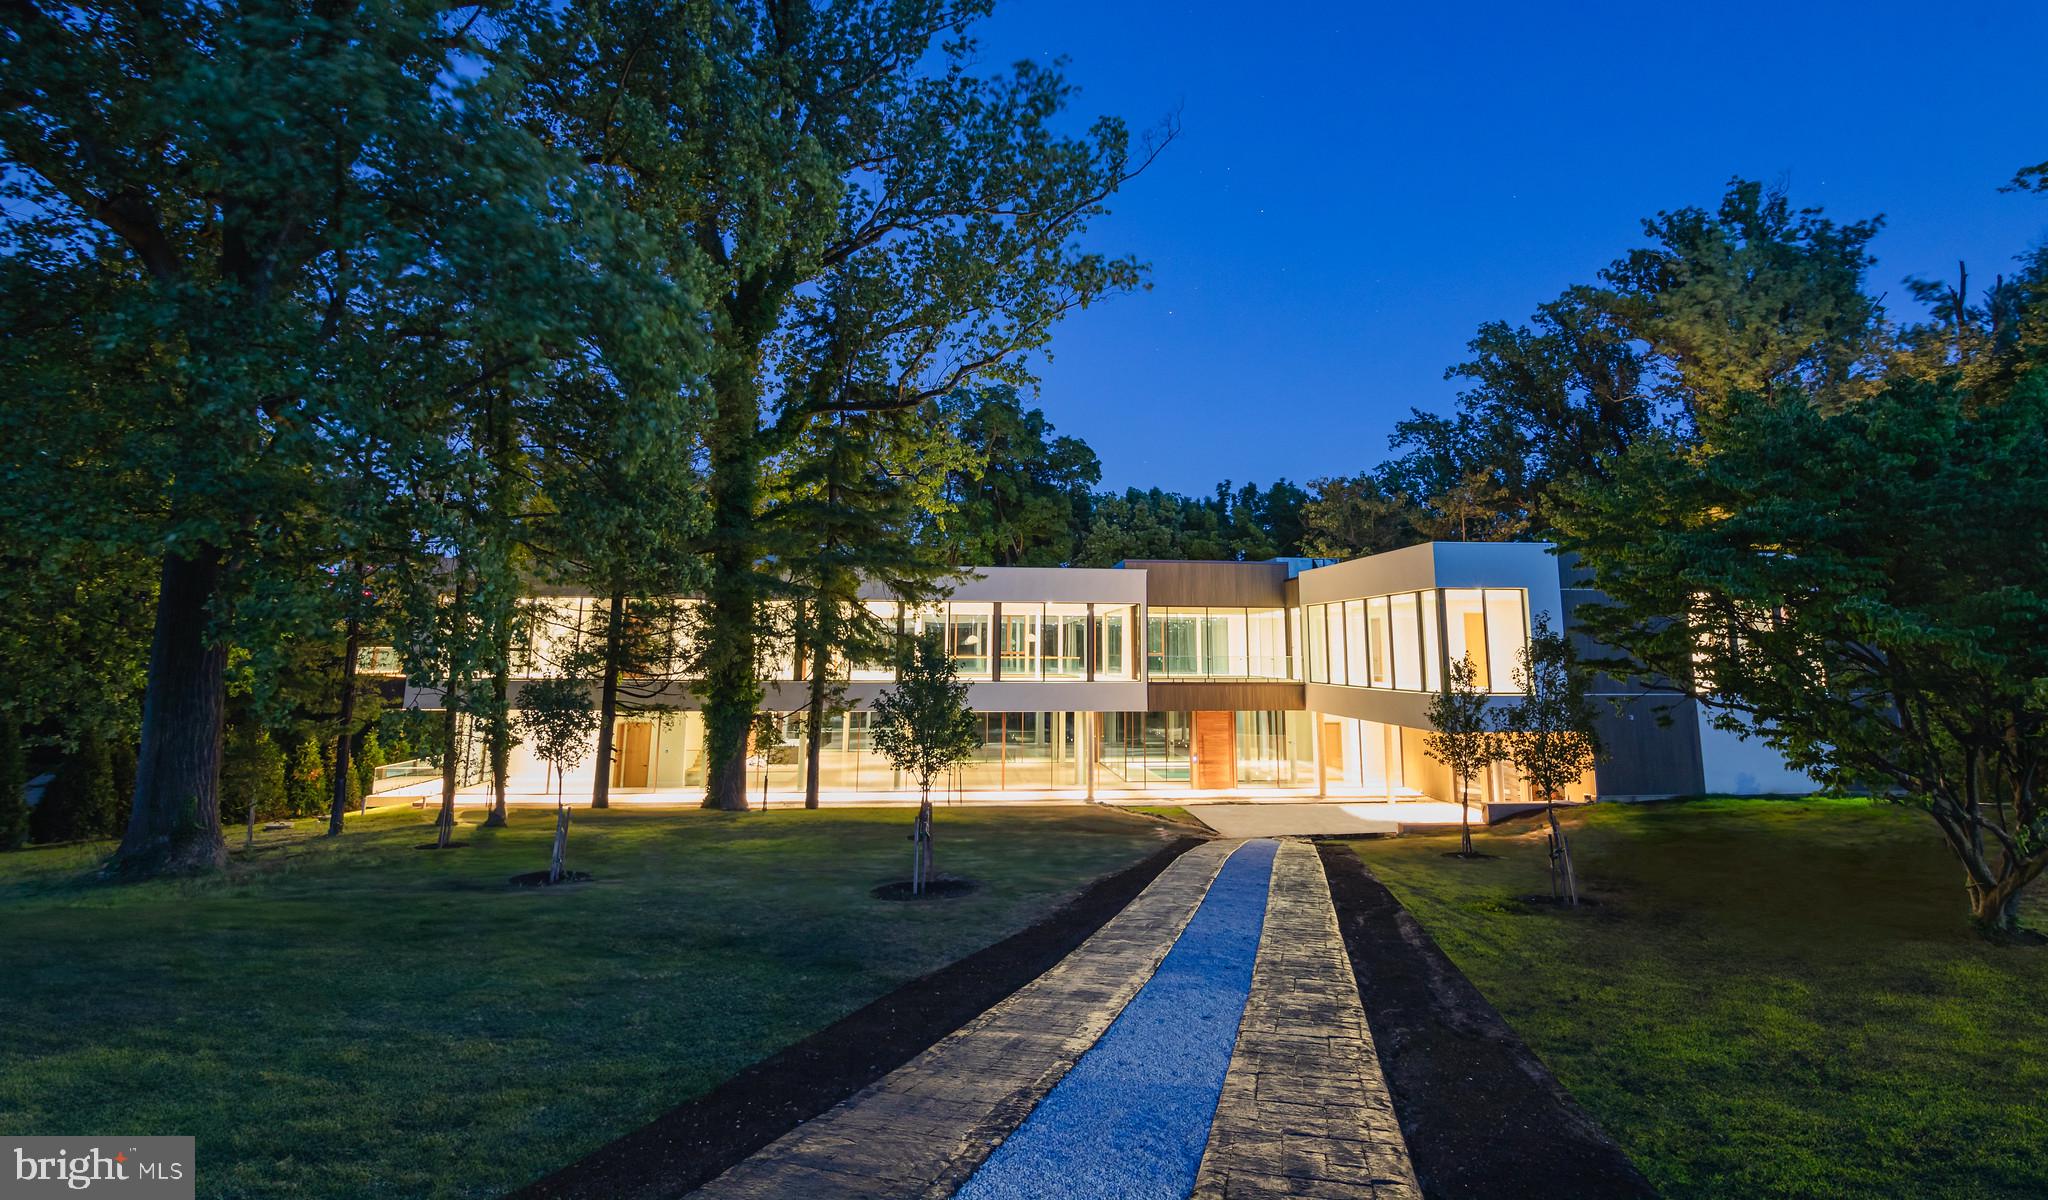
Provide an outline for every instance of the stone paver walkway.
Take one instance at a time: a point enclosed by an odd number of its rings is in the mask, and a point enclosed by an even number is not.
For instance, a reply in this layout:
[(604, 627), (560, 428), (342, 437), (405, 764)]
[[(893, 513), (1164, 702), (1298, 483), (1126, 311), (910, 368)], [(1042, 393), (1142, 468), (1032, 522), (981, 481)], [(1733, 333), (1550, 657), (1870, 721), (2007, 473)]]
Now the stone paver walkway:
[(1198, 1200), (1263, 1200), (1268, 1197), (1318, 1197), (1330, 1200), (1418, 1200), (1421, 1196), (1366, 1022), (1318, 854), (1309, 843), (1286, 842), (1277, 855), (1251, 994), (1193, 1195)]
[[(1106, 1033), (1159, 970), (1239, 842), (1219, 839), (1186, 852), (1125, 909), (1052, 970), (847, 1102), (789, 1133), (693, 1194), (718, 1200), (952, 1198), (1004, 1141), (1019, 1131), (1047, 1097)], [(1285, 842), (1274, 853), (1250, 986), (1191, 1192), (1202, 1200), (1313, 1196), (1325, 1200), (1419, 1200), (1420, 1194), (1379, 1066), (1318, 856), (1307, 843)], [(1078, 1130), (1068, 1153), (1116, 1154), (1133, 1148), (1127, 1107), (1094, 1103), (1079, 1107), (1105, 1113), (1099, 1128)], [(1026, 1189), (1009, 1186), (988, 1194), (1094, 1198), (1080, 1170), (1032, 1172)], [(1119, 1182), (1117, 1196), (1187, 1197), (1188, 1174), (1160, 1172)]]
[(1217, 841), (1194, 847), (1174, 862), (1137, 899), (1049, 972), (914, 1059), (831, 1111), (797, 1128), (693, 1194), (712, 1200), (949, 1197), (1098, 1039), (1165, 957), (1236, 842)]

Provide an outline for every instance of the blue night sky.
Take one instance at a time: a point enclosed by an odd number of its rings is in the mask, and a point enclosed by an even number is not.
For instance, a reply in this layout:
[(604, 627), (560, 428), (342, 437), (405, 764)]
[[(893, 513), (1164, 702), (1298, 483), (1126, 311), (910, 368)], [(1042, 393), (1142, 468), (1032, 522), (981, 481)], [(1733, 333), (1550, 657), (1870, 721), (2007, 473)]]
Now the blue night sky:
[(1140, 128), (1178, 107), (1183, 134), (1090, 233), (1092, 244), (1150, 261), (1154, 288), (1074, 316), (1056, 334), (1038, 402), (1062, 432), (1083, 436), (1103, 458), (1104, 484), (1205, 492), (1222, 477), (1242, 482), (1353, 473), (1383, 460), (1390, 427), (1412, 407), (1448, 409), (1455, 391), (1441, 376), (1482, 320), (1515, 319), (1638, 243), (1641, 218), (1663, 208), (1713, 205), (1732, 174), (1785, 184), (1797, 205), (1819, 205), (1838, 221), (1885, 214), (1871, 284), (1898, 314), (1911, 305), (1899, 281), (1912, 274), (1952, 277), (1959, 257), (1984, 281), (2048, 233), (2048, 198), (1997, 193), (2018, 167), (2048, 159), (2048, 3), (1683, 4), (1348, 4), (1007, 0), (979, 30), (984, 65), (1067, 55), (1081, 113), (1115, 112)]

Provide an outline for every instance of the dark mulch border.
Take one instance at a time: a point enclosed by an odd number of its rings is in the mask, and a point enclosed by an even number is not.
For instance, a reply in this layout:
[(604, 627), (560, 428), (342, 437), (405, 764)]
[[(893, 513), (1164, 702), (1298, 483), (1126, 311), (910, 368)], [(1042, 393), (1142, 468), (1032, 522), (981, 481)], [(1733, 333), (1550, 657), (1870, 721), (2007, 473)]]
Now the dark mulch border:
[(1622, 1151), (1577, 1104), (1493, 1008), (1347, 845), (1326, 841), (1318, 846), (1369, 1024), (1419, 1181), (1428, 1200), (1499, 1200), (1568, 1197), (1578, 1200), (1655, 1197), (1656, 1192)]
[(922, 895), (912, 893), (912, 881), (900, 880), (879, 885), (869, 891), (870, 898), (893, 901), (934, 901), (970, 895), (980, 888), (979, 881), (950, 877), (939, 877), (928, 882)]
[(1096, 881), (1052, 915), (1020, 932), (905, 985), (813, 1035), (737, 1073), (700, 1098), (675, 1107), (644, 1126), (512, 1194), (509, 1200), (553, 1200), (572, 1197), (611, 1200), (680, 1195), (705, 1183), (806, 1120), (819, 1115), (907, 1061), (1051, 968), (1112, 918), (1182, 853), (1207, 839), (1188, 837), (1176, 840), (1130, 868)]

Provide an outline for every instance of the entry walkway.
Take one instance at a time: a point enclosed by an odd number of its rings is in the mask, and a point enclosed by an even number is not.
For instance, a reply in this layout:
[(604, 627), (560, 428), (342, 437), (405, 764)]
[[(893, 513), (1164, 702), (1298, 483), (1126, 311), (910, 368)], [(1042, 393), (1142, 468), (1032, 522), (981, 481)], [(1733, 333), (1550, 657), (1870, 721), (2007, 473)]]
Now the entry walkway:
[(783, 1137), (695, 1193), (718, 1200), (798, 1196), (998, 1200), (1009, 1197), (1375, 1197), (1403, 1200), (1419, 1197), (1362, 1015), (1317, 856), (1307, 844), (1259, 841), (1206, 843), (1185, 853), (1123, 911), (1051, 971), (852, 1099)]

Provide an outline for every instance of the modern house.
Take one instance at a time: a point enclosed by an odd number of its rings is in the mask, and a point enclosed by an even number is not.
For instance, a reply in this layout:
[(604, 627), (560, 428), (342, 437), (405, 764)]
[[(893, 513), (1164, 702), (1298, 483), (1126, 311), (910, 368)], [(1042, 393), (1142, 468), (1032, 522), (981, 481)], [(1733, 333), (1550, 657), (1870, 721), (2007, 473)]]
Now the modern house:
[[(949, 779), (949, 794), (962, 800), (1284, 796), (1377, 801), (1453, 801), (1448, 773), (1425, 754), (1426, 706), (1450, 663), (1468, 655), (1501, 704), (1515, 704), (1514, 668), (1535, 619), (1566, 625), (1591, 594), (1571, 585), (1550, 545), (1523, 543), (1427, 543), (1344, 563), (1291, 559), (1262, 562), (1127, 561), (1114, 568), (980, 568), (961, 580), (944, 603), (912, 607), (878, 595), (867, 602), (878, 617), (908, 633), (937, 633), (951, 655), (985, 728), (982, 752)], [(1707, 728), (1691, 701), (1609, 685), (1601, 697), (1609, 758), (1571, 790), (1571, 798), (1643, 798), (1719, 790), (1806, 791), (1764, 751)], [(700, 795), (705, 776), (703, 727), (688, 683), (657, 673), (627, 681), (629, 710), (614, 729), (613, 796), (681, 800)], [(843, 664), (845, 710), (832, 718), (820, 750), (820, 791), (828, 802), (901, 798), (908, 786), (869, 745), (869, 705), (894, 679), (891, 664)], [(752, 760), (754, 794), (776, 802), (802, 796), (807, 758), (801, 713), (809, 692), (791, 653), (771, 664), (762, 709), (774, 715), (782, 744), (762, 746)], [(587, 634), (599, 600), (546, 594), (515, 673), (537, 678)], [(1525, 785), (1505, 763), (1468, 787), (1467, 803), (1495, 814), (1530, 802)], [(516, 748), (510, 790), (529, 795), (552, 793), (543, 765)], [(589, 793), (591, 764), (564, 780), (566, 794)], [(413, 689), (408, 705), (439, 708), (437, 692)], [(1712, 765), (1731, 751), (1747, 765), (1731, 771)]]

